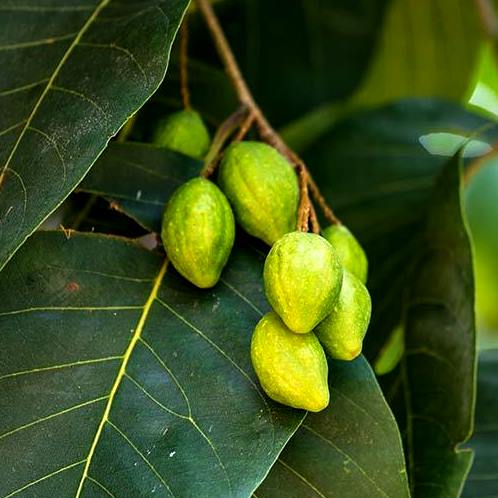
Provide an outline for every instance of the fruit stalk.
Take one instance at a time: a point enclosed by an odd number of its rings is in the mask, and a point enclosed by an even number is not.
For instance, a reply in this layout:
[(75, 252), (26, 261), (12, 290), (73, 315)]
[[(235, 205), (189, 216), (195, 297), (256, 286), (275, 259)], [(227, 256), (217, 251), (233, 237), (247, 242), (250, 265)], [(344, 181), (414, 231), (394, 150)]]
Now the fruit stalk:
[(333, 213), (312, 178), (305, 164), (293, 150), (289, 148), (280, 136), (269, 123), (253, 96), (241, 72), (234, 55), (218, 20), (208, 0), (196, 0), (199, 9), (206, 23), (229, 78), (241, 104), (246, 106), (259, 131), (261, 138), (276, 149), (290, 161), (297, 170), (300, 183), (301, 197), (298, 216), (298, 230), (307, 231), (310, 218), (312, 215), (312, 225), (313, 231), (319, 230), (317, 220), (313, 221), (311, 202), (309, 196), (309, 187), (315, 199), (329, 221), (336, 224), (340, 221)]
[(191, 109), (191, 102), (188, 81), (188, 17), (186, 16), (181, 24), (180, 33), (179, 61), (180, 65), (180, 81), (182, 102), (185, 109)]
[(203, 168), (200, 173), (203, 177), (207, 178), (212, 175), (215, 170), (220, 158), (220, 153), (226, 140), (240, 127), (244, 125), (248, 115), (247, 106), (241, 105), (237, 110), (225, 119), (217, 129), (209, 150), (206, 155)]

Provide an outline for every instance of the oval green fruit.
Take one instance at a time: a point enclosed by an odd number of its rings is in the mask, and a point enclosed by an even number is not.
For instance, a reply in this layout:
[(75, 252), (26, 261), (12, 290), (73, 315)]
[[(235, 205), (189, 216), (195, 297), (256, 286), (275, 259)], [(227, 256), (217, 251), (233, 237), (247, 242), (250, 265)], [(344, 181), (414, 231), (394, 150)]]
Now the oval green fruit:
[(272, 307), (282, 319), (289, 329), (297, 333), (308, 333), (331, 312), (341, 287), (343, 270), (339, 260), (332, 246), (322, 237), (313, 233), (293, 232), (279, 239), (273, 246), (266, 259), (264, 269), (264, 280), (266, 295)]
[(275, 312), (270, 312), (261, 319), (254, 330), (251, 345), (251, 358), (254, 369), (264, 390), (270, 398), (280, 403), (296, 408), (317, 412), (326, 408), (329, 402), (329, 391), (327, 382), (328, 368), (326, 357), (322, 347), (313, 333), (302, 335), (295, 334), (286, 327)]
[(200, 116), (196, 111), (190, 110), (182, 110), (168, 116), (160, 122), (153, 136), (153, 143), (159, 146), (165, 147), (197, 159), (202, 159), (208, 151), (210, 143), (210, 138), (209, 133)]
[(342, 360), (351, 360), (355, 358), (361, 353), (363, 340), (369, 324), (371, 313), (371, 299), (368, 291), (361, 281), (345, 269), (343, 276), (343, 281), (341, 291), (330, 315), (317, 326), (315, 333), (327, 352), (332, 358)]
[(227, 148), (219, 169), (219, 183), (233, 207), (237, 220), (245, 231), (271, 245), (285, 234), (295, 230), (296, 224), (299, 199), (299, 189), (297, 176), (289, 162), (274, 148), (264, 143), (251, 141), (245, 141), (232, 144)]
[(365, 284), (367, 280), (368, 268), (368, 261), (365, 252), (355, 237), (345, 225), (331, 225), (323, 230), (322, 234), (325, 239), (333, 245), (345, 269), (354, 275)]
[(234, 242), (235, 230), (235, 221), (230, 205), (221, 190), (213, 183), (206, 179), (198, 177), (187, 182), (177, 189), (169, 201), (164, 212), (161, 235), (165, 249), (170, 260), (178, 272), (199, 288), (208, 288), (214, 286), (217, 282), (230, 254)]

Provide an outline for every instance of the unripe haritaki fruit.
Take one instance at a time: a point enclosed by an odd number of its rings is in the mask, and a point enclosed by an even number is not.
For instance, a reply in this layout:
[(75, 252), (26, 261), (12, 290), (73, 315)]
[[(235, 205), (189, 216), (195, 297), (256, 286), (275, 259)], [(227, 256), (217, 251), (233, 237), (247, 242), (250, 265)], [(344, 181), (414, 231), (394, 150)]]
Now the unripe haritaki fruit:
[(210, 143), (209, 133), (200, 116), (196, 111), (190, 110), (183, 110), (172, 114), (163, 119), (159, 124), (154, 134), (153, 139), (154, 144), (160, 146), (176, 151), (197, 159), (202, 159), (208, 151)]
[(279, 239), (273, 246), (266, 259), (264, 269), (264, 280), (266, 295), (270, 304), (288, 327), (296, 333), (308, 333), (331, 312), (340, 290), (342, 281), (342, 266), (332, 246), (322, 237), (313, 233), (293, 232)]
[(275, 312), (270, 312), (261, 319), (254, 330), (251, 345), (251, 358), (254, 369), (264, 390), (270, 398), (283, 404), (296, 408), (317, 412), (326, 408), (329, 402), (329, 391), (327, 382), (328, 368), (327, 362), (323, 349), (315, 335), (311, 333), (302, 335), (295, 334), (286, 327)]
[(219, 170), (219, 180), (220, 186), (228, 198), (234, 210), (237, 220), (245, 231), (271, 245), (285, 234), (295, 230), (299, 198), (299, 189), (297, 177), (290, 163), (274, 148), (261, 142), (247, 141), (232, 144), (227, 148)]
[(202, 288), (208, 288), (214, 286), (217, 282), (230, 254), (234, 242), (235, 230), (235, 221), (230, 205), (221, 190), (213, 183), (206, 179), (197, 177), (187, 182), (177, 189), (169, 201), (164, 212), (161, 235), (165, 249), (170, 260), (177, 271), (196, 286)]
[(328, 242), (330, 242), (336, 251), (345, 269), (357, 277), (361, 282), (365, 284), (367, 280), (368, 268), (368, 261), (365, 252), (355, 237), (345, 225), (331, 225), (323, 230), (322, 235)]
[(355, 358), (361, 353), (363, 340), (369, 324), (371, 313), (371, 299), (368, 291), (361, 281), (345, 269), (343, 276), (343, 281), (341, 291), (330, 315), (317, 326), (315, 333), (327, 352), (332, 358), (342, 360), (351, 360)]

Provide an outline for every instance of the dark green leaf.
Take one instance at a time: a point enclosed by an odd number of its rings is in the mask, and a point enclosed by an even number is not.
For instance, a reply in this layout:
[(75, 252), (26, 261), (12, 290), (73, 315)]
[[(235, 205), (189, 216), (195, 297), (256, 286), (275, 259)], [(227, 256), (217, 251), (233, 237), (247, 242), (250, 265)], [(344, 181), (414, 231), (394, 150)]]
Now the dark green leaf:
[(0, 352), (0, 386), (3, 400), (0, 409), (0, 453), (3, 458), (0, 473), (0, 496), (7, 497), (20, 495), (40, 498), (58, 496), (95, 497), (117, 496), (123, 498), (183, 496), (208, 497), (248, 496), (258, 486), (303, 417), (303, 412), (272, 403), (262, 394), (250, 364), (249, 345), (253, 327), (267, 307), (262, 294), (261, 274), (263, 257), (251, 250), (236, 250), (222, 280), (212, 291), (199, 291), (169, 269), (161, 258), (124, 239), (90, 234), (74, 234), (69, 238), (61, 232), (38, 232), (22, 248), (4, 270), (0, 284), (0, 328), (3, 337)]
[(395, 420), (386, 404), (372, 371), (365, 359), (361, 357), (352, 362), (331, 362), (330, 369), (331, 406), (320, 414), (309, 414), (297, 432), (286, 447), (268, 476), (256, 493), (258, 498), (344, 497), (353, 498), (408, 498), (409, 493), (401, 440)]
[(202, 167), (201, 162), (181, 154), (169, 150), (148, 145), (130, 142), (125, 144), (111, 143), (77, 189), (102, 196), (115, 203), (116, 207), (135, 219), (146, 228), (152, 231), (160, 232), (162, 215), (166, 201), (178, 186), (199, 173)]
[(164, 76), (171, 45), (188, 0), (151, 0), (140, 2), (133, 0), (84, 0), (73, 6), (56, 0), (51, 2), (35, 3), (0, 0), (0, 136), (0, 269), (22, 243), (63, 200), (83, 177), (111, 137), (116, 133), (126, 120), (155, 90)]
[(480, 351), (479, 358), (476, 417), (474, 434), (468, 445), (475, 451), (475, 459), (463, 493), (463, 498), (491, 498), (495, 496), (498, 489), (498, 399), (496, 395), (498, 391), (498, 350)]
[(457, 449), (471, 434), (473, 422), (475, 367), (475, 337), (474, 292), (471, 249), (461, 209), (460, 153), (450, 160), (439, 177), (433, 192), (425, 226), (416, 255), (407, 295), (404, 324), (405, 332), (405, 355), (401, 364), (407, 418), (406, 433), (410, 478), (415, 498), (459, 498), (472, 461), (472, 451)]
[[(406, 477), (403, 473), (403, 456), (398, 432), (393, 418), (382, 396), (371, 370), (365, 360), (361, 359), (349, 365), (334, 362), (331, 367), (332, 397), (331, 407), (320, 415), (309, 415), (307, 420), (310, 428), (330, 441), (318, 445), (317, 436), (308, 435), (309, 429), (300, 431), (297, 441), (291, 441), (290, 460), (300, 467), (304, 462), (297, 460), (297, 456), (304, 443), (309, 449), (310, 461), (327, 465), (327, 471), (321, 475), (322, 466), (311, 472), (305, 461), (303, 471), (315, 485), (327, 494), (335, 490), (339, 492), (353, 486), (374, 496), (380, 489), (397, 498), (406, 496)], [(169, 187), (156, 181), (157, 174), (187, 179), (195, 172), (194, 162), (185, 157), (167, 151), (137, 144), (115, 144), (108, 149), (82, 184), (81, 188), (88, 190), (92, 184), (95, 190), (113, 198), (123, 210), (154, 230), (159, 230), (162, 212), (162, 207), (147, 202), (147, 199), (161, 199), (163, 203), (170, 193)], [(113, 179), (118, 168), (123, 171), (124, 157), (132, 158), (137, 165), (154, 165), (154, 169), (147, 171), (143, 168), (125, 169), (124, 176), (128, 181), (119, 182), (119, 196), (111, 187), (117, 186)], [(273, 493), (273, 488), (287, 475), (278, 472), (278, 465), (257, 495)], [(299, 487), (293, 481), (282, 490), (282, 496), (305, 496), (304, 492), (310, 492), (299, 478)], [(141, 200), (131, 203), (122, 200), (123, 195), (133, 196), (136, 188), (143, 185)], [(343, 462), (349, 458), (349, 463), (344, 467)], [(347, 457), (342, 452), (349, 452), (351, 456)], [(335, 489), (337, 482), (341, 483), (339, 488)], [(340, 462), (339, 467), (335, 465), (336, 460)], [(329, 467), (328, 458), (333, 460)], [(334, 450), (334, 444), (341, 449)]]
[[(322, 191), (345, 223), (353, 230), (367, 250), (370, 271), (368, 284), (373, 300), (373, 316), (366, 344), (367, 357), (374, 359), (388, 337), (401, 320), (402, 290), (406, 285), (411, 257), (416, 248), (416, 235), (420, 229), (434, 177), (455, 150), (452, 145), (430, 154), (425, 147), (441, 138), (453, 138), (456, 144), (491, 122), (465, 110), (460, 106), (436, 100), (411, 100), (403, 101), (352, 117), (339, 125), (320, 140), (304, 156)], [(498, 128), (494, 126), (478, 137), (480, 141), (492, 143), (498, 138)]]
[[(246, 78), (258, 101), (274, 125), (280, 126), (321, 104), (350, 96), (359, 83), (368, 65), (380, 29), (385, 8), (390, 0), (373, 0), (357, 2), (346, 0), (287, 0), (284, 5), (276, 0), (233, 0), (216, 6), (218, 14)], [(193, 22), (191, 50), (197, 59), (210, 64), (220, 64), (207, 33)], [(213, 92), (205, 94), (205, 100), (212, 99)]]

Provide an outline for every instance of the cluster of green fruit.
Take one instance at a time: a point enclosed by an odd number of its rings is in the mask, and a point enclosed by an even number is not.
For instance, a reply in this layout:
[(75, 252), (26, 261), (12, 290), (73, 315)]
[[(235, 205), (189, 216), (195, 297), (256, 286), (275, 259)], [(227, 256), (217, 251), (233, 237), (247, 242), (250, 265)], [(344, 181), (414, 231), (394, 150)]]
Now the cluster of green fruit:
[[(200, 177), (188, 181), (175, 191), (165, 209), (161, 235), (168, 257), (179, 273), (201, 289), (216, 285), (234, 244), (235, 220), (250, 234), (262, 240), (272, 247), (265, 261), (264, 278), (266, 296), (273, 310), (264, 316), (255, 328), (251, 345), (251, 360), (264, 391), (274, 400), (293, 407), (316, 411), (324, 409), (329, 403), (328, 366), (324, 350), (334, 359), (351, 360), (360, 354), (371, 314), (371, 300), (365, 285), (368, 266), (364, 251), (350, 231), (344, 225), (332, 225), (323, 230), (322, 235), (295, 231), (299, 200), (298, 179), (290, 163), (275, 149), (261, 142), (245, 141), (233, 143), (227, 147), (219, 168), (218, 181), (220, 188), (210, 180)], [(162, 126), (155, 142), (195, 157), (205, 154), (209, 145), (209, 136), (199, 116), (192, 111), (181, 111)], [(199, 148), (199, 136), (205, 140)]]

